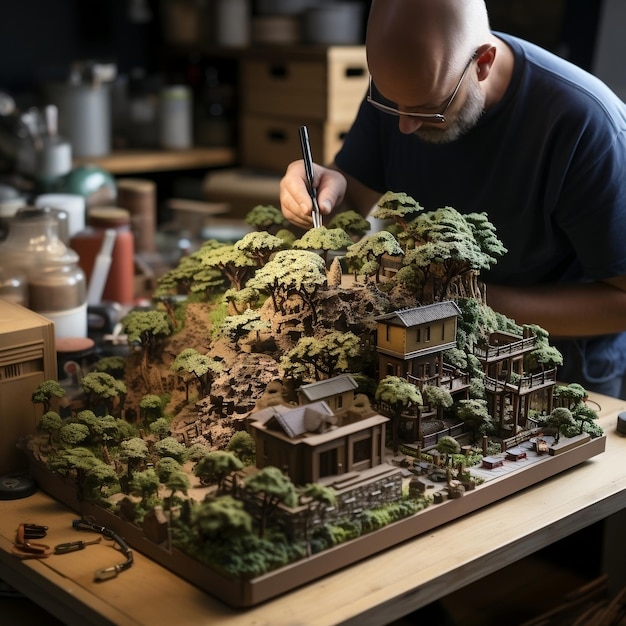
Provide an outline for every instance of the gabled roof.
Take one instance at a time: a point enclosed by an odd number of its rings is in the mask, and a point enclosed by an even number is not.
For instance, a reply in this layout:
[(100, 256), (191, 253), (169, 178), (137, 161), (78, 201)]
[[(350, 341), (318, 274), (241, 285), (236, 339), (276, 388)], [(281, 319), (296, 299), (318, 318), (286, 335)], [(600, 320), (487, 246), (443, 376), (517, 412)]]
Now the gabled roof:
[(324, 417), (334, 418), (334, 414), (326, 402), (316, 402), (311, 404), (295, 407), (288, 407), (283, 405), (279, 405), (268, 407), (260, 411), (255, 414), (256, 421), (262, 423), (268, 428), (277, 425), (289, 438), (296, 438), (308, 432), (312, 432), (311, 426), (314, 425), (318, 426)]
[(448, 318), (461, 316), (461, 311), (454, 301), (444, 301), (429, 305), (396, 311), (388, 314), (375, 317), (375, 321), (387, 323), (391, 325), (401, 325), (407, 328), (421, 325)]
[(325, 380), (303, 385), (298, 389), (310, 402), (336, 395), (356, 390), (359, 386), (351, 375), (345, 374)]

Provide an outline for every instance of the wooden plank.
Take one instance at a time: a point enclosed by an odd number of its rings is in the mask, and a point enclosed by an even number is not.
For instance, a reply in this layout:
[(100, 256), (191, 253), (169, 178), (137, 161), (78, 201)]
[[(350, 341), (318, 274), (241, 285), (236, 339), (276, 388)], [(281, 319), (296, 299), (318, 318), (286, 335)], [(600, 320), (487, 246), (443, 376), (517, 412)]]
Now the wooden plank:
[(187, 150), (131, 150), (115, 151), (108, 155), (100, 157), (89, 157), (79, 158), (74, 161), (74, 166), (89, 165), (97, 165), (112, 174), (127, 174), (149, 172), (207, 168), (212, 167), (230, 166), (236, 164), (236, 152), (234, 148), (228, 147), (198, 147)]

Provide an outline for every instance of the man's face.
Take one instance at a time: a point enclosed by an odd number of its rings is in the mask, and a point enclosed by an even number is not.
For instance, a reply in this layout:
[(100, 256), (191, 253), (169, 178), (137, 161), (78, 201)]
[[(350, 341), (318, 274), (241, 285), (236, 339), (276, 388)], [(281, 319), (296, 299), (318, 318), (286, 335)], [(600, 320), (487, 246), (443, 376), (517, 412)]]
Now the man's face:
[(450, 111), (446, 113), (447, 121), (444, 128), (436, 124), (425, 124), (419, 127), (413, 134), (424, 142), (441, 144), (453, 142), (458, 139), (476, 125), (485, 110), (485, 96), (480, 87), (477, 76), (472, 72), (466, 81), (466, 100), (456, 112)]

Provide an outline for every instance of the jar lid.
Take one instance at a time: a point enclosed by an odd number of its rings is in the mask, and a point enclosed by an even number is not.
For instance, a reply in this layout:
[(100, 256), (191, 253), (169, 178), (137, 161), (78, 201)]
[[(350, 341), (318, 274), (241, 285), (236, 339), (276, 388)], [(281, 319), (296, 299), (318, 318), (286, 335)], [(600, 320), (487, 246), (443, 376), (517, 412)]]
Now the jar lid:
[(88, 223), (92, 226), (113, 227), (118, 226), (129, 225), (131, 221), (131, 214), (129, 210), (120, 207), (104, 206), (99, 206), (88, 209), (87, 219)]

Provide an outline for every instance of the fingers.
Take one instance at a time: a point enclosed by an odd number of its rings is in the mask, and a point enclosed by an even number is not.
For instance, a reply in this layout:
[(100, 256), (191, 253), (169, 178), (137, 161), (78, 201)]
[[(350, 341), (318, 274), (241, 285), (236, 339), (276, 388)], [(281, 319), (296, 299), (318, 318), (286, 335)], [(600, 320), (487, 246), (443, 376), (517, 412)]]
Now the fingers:
[[(281, 209), (285, 218), (295, 225), (302, 228), (309, 228), (313, 225), (311, 216), (312, 208), (312, 200), (309, 194), (303, 160), (293, 162), (289, 165), (285, 174), (280, 183), (280, 199)], [(343, 196), (345, 189), (345, 180), (341, 174), (318, 165), (314, 165), (314, 170), (318, 201), (321, 213), (325, 215), (329, 215), (337, 203)]]

